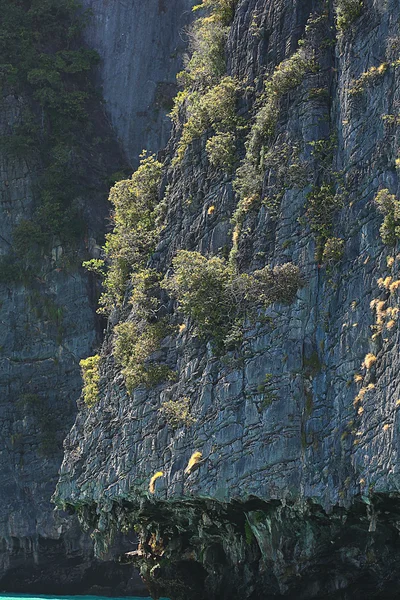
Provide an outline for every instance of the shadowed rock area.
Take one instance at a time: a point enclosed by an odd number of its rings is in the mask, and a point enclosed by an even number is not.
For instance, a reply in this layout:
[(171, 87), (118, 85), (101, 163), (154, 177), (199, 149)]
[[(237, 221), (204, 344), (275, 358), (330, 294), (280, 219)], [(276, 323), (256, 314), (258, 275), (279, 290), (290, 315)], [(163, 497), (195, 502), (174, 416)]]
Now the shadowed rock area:
[(170, 135), (171, 123), (166, 115), (172, 107), (172, 101), (177, 92), (176, 74), (182, 67), (182, 56), (187, 47), (187, 36), (185, 29), (193, 19), (191, 9), (196, 4), (195, 0), (160, 0), (132, 1), (118, 0), (112, 4), (107, 0), (84, 0), (83, 5), (94, 12), (85, 33), (87, 44), (98, 51), (102, 60), (99, 72), (99, 82), (102, 86), (105, 109), (125, 152), (133, 167), (137, 166), (139, 156), (143, 149), (156, 153), (165, 146)]
[[(91, 354), (102, 342), (104, 322), (96, 313), (99, 287), (93, 276), (82, 269), (82, 260), (98, 256), (99, 247), (103, 242), (110, 208), (107, 199), (112, 174), (126, 166), (127, 162), (136, 163), (143, 147), (159, 150), (169, 136), (169, 124), (165, 121), (166, 107), (175, 91), (174, 77), (181, 64), (185, 43), (181, 39), (181, 29), (188, 20), (189, 1), (172, 9), (157, 1), (145, 19), (144, 8), (150, 9), (150, 3), (135, 3), (118, 10), (109, 2), (94, 2), (86, 40), (102, 55), (96, 76), (104, 81), (107, 117), (102, 102), (92, 99), (89, 111), (91, 144), (84, 139), (78, 152), (69, 150), (69, 160), (74, 161), (73, 176), (65, 185), (66, 196), (74, 194), (75, 178), (79, 180), (82, 190), (77, 202), (86, 224), (71, 248), (55, 235), (46, 249), (38, 250), (32, 227), (16, 240), (15, 229), (33, 219), (39, 205), (48, 166), (40, 152), (47, 143), (43, 131), (46, 117), (29, 83), (14, 85), (12, 78), (7, 80), (7, 63), (2, 72), (0, 106), (0, 322), (0, 417), (2, 433), (0, 444), (0, 590), (51, 593), (87, 593), (94, 590), (103, 593), (141, 593), (144, 589), (139, 579), (130, 570), (111, 561), (105, 565), (93, 557), (92, 542), (79, 528), (74, 518), (54, 513), (50, 498), (54, 491), (62, 458), (62, 443), (76, 416), (76, 402), (82, 387), (79, 360)], [(0, 30), (12, 36), (7, 27), (13, 7), (20, 10), (21, 3), (11, 1), (6, 7), (10, 12), (0, 26)], [(49, 154), (58, 159), (64, 151), (61, 144)], [(30, 240), (36, 253), (34, 267), (30, 264)], [(30, 137), (32, 132), (41, 139), (33, 144)], [(129, 549), (133, 545), (126, 540), (120, 548)], [(29, 249), (17, 252), (16, 242)], [(38, 126), (38, 131), (31, 126), (30, 117)], [(133, 26), (136, 32), (134, 43), (131, 37)], [(56, 14), (60, 28), (63, 19)], [(44, 50), (51, 53), (51, 42)], [(53, 215), (48, 214), (50, 229)], [(68, 144), (68, 135), (60, 140)], [(32, 8), (28, 1), (23, 10)]]

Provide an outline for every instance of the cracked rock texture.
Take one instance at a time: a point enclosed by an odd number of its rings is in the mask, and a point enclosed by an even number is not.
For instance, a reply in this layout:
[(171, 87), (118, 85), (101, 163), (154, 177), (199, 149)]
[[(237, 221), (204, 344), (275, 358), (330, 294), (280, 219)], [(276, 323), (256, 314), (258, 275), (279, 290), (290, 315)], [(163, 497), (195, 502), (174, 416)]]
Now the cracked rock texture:
[[(300, 266), (306, 283), (291, 306), (272, 305), (255, 326), (246, 328), (243, 346), (219, 360), (193, 336), (190, 322), (181, 334), (164, 339), (161, 350), (164, 360), (180, 374), (177, 382), (148, 390), (140, 387), (129, 397), (112, 355), (112, 326), (104, 346), (100, 400), (92, 411), (82, 408), (65, 443), (65, 455), (57, 490), (57, 503), (75, 508), (83, 522), (94, 530), (99, 553), (116, 529), (135, 525), (142, 539), (142, 552), (135, 556), (155, 595), (168, 593), (172, 599), (321, 598), (396, 597), (399, 550), (400, 467), (398, 323), (373, 336), (377, 316), (369, 305), (375, 298), (386, 302), (385, 307), (398, 308), (399, 296), (377, 286), (379, 277), (399, 279), (398, 249), (384, 246), (378, 233), (382, 220), (372, 201), (380, 187), (400, 195), (395, 161), (399, 150), (398, 126), (382, 119), (383, 115), (398, 115), (400, 103), (399, 68), (393, 65), (358, 96), (348, 93), (353, 81), (372, 67), (399, 59), (399, 0), (365, 1), (362, 16), (342, 35), (335, 31), (333, 3), (314, 0), (239, 0), (228, 40), (228, 72), (253, 84), (295, 51), (310, 19), (316, 23), (306, 31), (318, 56), (319, 71), (307, 74), (299, 87), (283, 97), (273, 148), (299, 146), (299, 160), (306, 164), (308, 181), (301, 187), (286, 186), (276, 219), (265, 205), (247, 214), (239, 247), (241, 268), (250, 269), (292, 261)], [(165, 168), (165, 184), (169, 184), (167, 224), (151, 264), (166, 270), (178, 248), (214, 253), (231, 243), (230, 219), (237, 204), (230, 177), (210, 167), (204, 152), (207, 133), (189, 147), (181, 166)], [(345, 240), (344, 258), (336, 265), (319, 265), (315, 260), (316, 243), (307, 219), (307, 195), (313, 185), (321, 185), (321, 162), (310, 143), (333, 136), (335, 140), (331, 169), (343, 177), (343, 208), (336, 213), (332, 234)], [(195, 425), (171, 429), (158, 410), (165, 400), (189, 397)], [(193, 451), (201, 451), (204, 461), (189, 477), (183, 472)], [(158, 470), (165, 474), (157, 480), (155, 496), (148, 495), (149, 479)], [(378, 359), (368, 370), (361, 365), (368, 352)], [(243, 116), (252, 108), (251, 93), (241, 109)], [(264, 191), (267, 195), (271, 174), (265, 172)], [(169, 157), (174, 152), (176, 133), (169, 146)], [(353, 403), (362, 388), (362, 402)], [(389, 270), (387, 257), (395, 258)]]
[[(28, 283), (3, 283), (0, 289), (0, 416), (1, 422), (0, 463), (0, 590), (21, 592), (73, 593), (98, 589), (106, 592), (118, 584), (122, 592), (127, 581), (141, 589), (140, 583), (111, 561), (102, 566), (94, 557), (90, 538), (80, 530), (76, 520), (55, 512), (50, 500), (55, 486), (62, 455), (62, 441), (74, 421), (76, 410), (75, 400), (81, 388), (79, 360), (89, 354), (99, 341), (99, 323), (95, 311), (96, 292), (94, 284), (81, 269), (62, 267), (62, 246), (55, 246), (51, 258), (45, 259), (35, 281)], [(1, 188), (0, 205), (1, 218), (0, 235), (0, 254), (7, 254), (12, 243), (13, 227), (32, 213), (35, 200), (35, 185), (40, 169), (40, 164), (8, 156), (3, 152), (0, 157)], [(19, 120), (24, 104), (23, 98), (7, 93), (2, 100), (0, 130), (6, 136)], [(91, 212), (96, 202), (97, 206), (91, 220), (93, 224), (106, 215), (106, 189), (99, 186), (88, 198), (87, 210)]]
[[(79, 267), (63, 267), (64, 249), (55, 242), (51, 257), (45, 258), (35, 281), (29, 285), (10, 283), (0, 285), (0, 418), (2, 435), (0, 441), (0, 590), (51, 593), (81, 593), (92, 591), (119, 593), (142, 593), (144, 589), (137, 575), (111, 561), (104, 565), (93, 558), (92, 543), (88, 535), (82, 533), (75, 520), (62, 513), (55, 514), (50, 499), (55, 488), (62, 457), (62, 441), (73, 424), (76, 414), (76, 403), (82, 384), (78, 360), (90, 355), (101, 342), (103, 325), (96, 314), (96, 302), (99, 292), (93, 279)], [(136, 163), (140, 152), (145, 146), (156, 152), (169, 137), (169, 125), (165, 117), (168, 106), (175, 91), (174, 76), (181, 65), (185, 39), (181, 37), (181, 29), (189, 20), (191, 2), (137, 2), (131, 3), (87, 2), (93, 11), (86, 41), (100, 52), (102, 59), (98, 75), (103, 82), (107, 112), (130, 162)], [(35, 203), (35, 188), (41, 168), (41, 164), (8, 155), (2, 150), (0, 154), (0, 255), (7, 254), (11, 246), (13, 227), (33, 214)], [(102, 238), (109, 209), (104, 173), (117, 170), (123, 163), (121, 152), (102, 113), (94, 115), (99, 136), (106, 134), (110, 140), (107, 157), (88, 156), (89, 190), (84, 201), (90, 227), (75, 258), (76, 265), (88, 254), (95, 256)], [(20, 121), (25, 104), (24, 98), (2, 90), (0, 120), (0, 136), (9, 135)], [(121, 548), (131, 549), (129, 538), (122, 542)]]

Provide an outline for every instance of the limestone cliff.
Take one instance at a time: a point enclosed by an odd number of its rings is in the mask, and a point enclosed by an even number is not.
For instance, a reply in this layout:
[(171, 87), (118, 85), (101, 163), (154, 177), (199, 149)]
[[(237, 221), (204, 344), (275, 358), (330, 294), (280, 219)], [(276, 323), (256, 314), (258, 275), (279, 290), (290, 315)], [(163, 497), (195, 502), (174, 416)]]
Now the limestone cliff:
[[(129, 396), (114, 351), (113, 323), (134, 318), (127, 293), (124, 307), (113, 314), (102, 356), (99, 402), (92, 408), (82, 407), (65, 444), (65, 455), (56, 496), (58, 505), (75, 509), (83, 523), (93, 530), (99, 554), (118, 529), (139, 531), (142, 546), (127, 558), (139, 564), (155, 597), (162, 593), (174, 598), (324, 598), (395, 597), (398, 574), (399, 539), (398, 532), (399, 490), (398, 258), (395, 246), (385, 245), (379, 232), (383, 218), (374, 199), (384, 189), (394, 203), (398, 190), (399, 23), (400, 11), (398, 0), (338, 2), (314, 0), (239, 0), (230, 24), (226, 48), (227, 75), (244, 83), (235, 109), (248, 128), (246, 148), (238, 137), (237, 148), (243, 165), (257, 174), (262, 170), (261, 194), (244, 202), (232, 188), (232, 180), (241, 176), (212, 165), (207, 142), (215, 133), (217, 117), (211, 116), (203, 132), (192, 135), (178, 160), (171, 160), (182, 147), (184, 101), (164, 166), (163, 185), (165, 218), (160, 240), (149, 265), (169, 275), (173, 258), (179, 249), (223, 256), (232, 249), (232, 228), (240, 222), (233, 240), (235, 261), (242, 273), (290, 262), (299, 266), (304, 282), (292, 304), (274, 303), (245, 325), (241, 344), (221, 355), (195, 335), (195, 322), (184, 318), (171, 300), (166, 309), (179, 331), (164, 338), (156, 357), (178, 374), (176, 382), (134, 387)], [(190, 420), (168, 423), (163, 403), (189, 398)], [(261, 135), (262, 156), (256, 164), (244, 156), (256, 143)], [(305, 68), (289, 81), (295, 62)], [(187, 464), (194, 452), (199, 453), (192, 469)], [(269, 108), (275, 123), (266, 129)]]
[[(91, 33), (87, 39), (105, 57), (98, 66), (97, 77), (106, 79), (105, 92), (110, 97), (113, 88), (119, 100), (123, 99), (122, 87), (128, 92), (141, 88), (137, 79), (153, 81), (129, 103), (125, 101), (125, 117), (130, 123), (126, 134), (135, 141), (121, 149), (116, 137), (124, 138), (125, 123), (120, 122), (120, 108), (99, 101), (100, 94), (90, 101), (89, 136), (82, 136), (79, 148), (68, 149), (73, 176), (67, 182), (61, 169), (55, 173), (64, 188), (66, 199), (77, 196), (75, 185), (79, 179), (78, 204), (85, 223), (71, 247), (65, 237), (53, 235), (49, 244), (40, 249), (34, 238), (37, 233), (33, 221), (38, 212), (44, 189), (55, 172), (53, 159), (62, 163), (62, 143), (69, 144), (69, 134), (59, 135), (58, 146), (54, 143), (56, 118), (65, 119), (70, 115), (57, 107), (53, 113), (53, 130), (46, 136), (47, 119), (44, 96), (39, 94), (49, 82), (61, 97), (58, 73), (50, 75), (51, 59), (64, 18), (62, 11), (46, 14), (49, 3), (43, 9), (46, 19), (56, 17), (51, 32), (52, 42), (31, 48), (18, 38), (15, 53), (13, 35), (22, 25), (19, 10), (34, 12), (41, 3), (1, 3), (2, 58), (0, 110), (0, 388), (1, 439), (0, 448), (0, 589), (11, 591), (62, 592), (84, 592), (90, 589), (121, 591), (142, 591), (143, 587), (133, 574), (112, 562), (105, 565), (94, 560), (90, 536), (81, 532), (75, 519), (54, 512), (50, 499), (54, 490), (62, 457), (62, 442), (75, 420), (77, 399), (82, 386), (79, 362), (101, 344), (104, 324), (96, 312), (99, 289), (92, 276), (81, 268), (82, 260), (95, 256), (104, 238), (109, 208), (107, 201), (110, 176), (128, 163), (137, 161), (138, 149), (148, 145), (157, 150), (164, 142), (167, 126), (151, 133), (138, 124), (136, 112), (156, 111), (162, 122), (161, 94), (155, 99), (153, 92), (172, 80), (182, 61), (182, 45), (177, 44), (181, 24), (174, 31), (166, 25), (168, 32), (154, 51), (152, 21), (143, 20), (142, 3), (129, 8), (129, 19), (119, 13), (118, 39), (130, 38), (133, 23), (140, 27), (141, 35), (134, 48), (129, 42), (124, 49), (125, 59), (133, 68), (122, 67), (128, 80), (118, 88), (110, 73), (111, 64), (118, 64), (121, 50), (115, 31), (108, 31), (110, 21), (116, 16), (112, 7), (94, 3), (92, 16), (87, 17)], [(185, 7), (178, 6), (174, 13), (169, 7), (165, 23), (174, 16), (179, 24)], [(160, 51), (175, 58), (153, 68)], [(38, 70), (48, 54), (47, 75)], [(166, 13), (159, 2), (159, 26)], [(49, 218), (57, 218), (55, 211), (47, 215), (49, 230), (53, 225)], [(42, 15), (38, 38), (47, 23)], [(28, 81), (23, 80), (24, 69), (31, 69)], [(67, 88), (73, 85), (72, 74), (67, 74)], [(116, 133), (112, 131), (109, 121), (116, 122)], [(53, 144), (48, 156), (44, 156), (48, 144)], [(73, 2), (63, 2), (60, 6), (73, 6)], [(56, 193), (51, 188), (50, 203)]]

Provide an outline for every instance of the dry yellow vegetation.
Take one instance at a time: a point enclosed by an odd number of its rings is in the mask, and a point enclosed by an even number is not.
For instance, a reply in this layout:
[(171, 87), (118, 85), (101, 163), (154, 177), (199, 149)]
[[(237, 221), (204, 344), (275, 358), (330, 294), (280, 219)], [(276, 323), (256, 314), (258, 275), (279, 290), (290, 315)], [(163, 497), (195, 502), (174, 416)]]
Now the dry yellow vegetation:
[(164, 476), (164, 474), (162, 471), (158, 471), (151, 477), (149, 485), (149, 492), (152, 494), (156, 493), (155, 492), (155, 483), (157, 479)]
[(202, 457), (202, 453), (198, 451), (197, 451), (192, 454), (192, 455), (184, 472), (188, 475), (189, 474), (193, 471), (194, 467), (201, 461)]
[(364, 359), (363, 366), (365, 368), (368, 370), (376, 363), (377, 359), (377, 358), (374, 354), (370, 353), (368, 353), (365, 357)]

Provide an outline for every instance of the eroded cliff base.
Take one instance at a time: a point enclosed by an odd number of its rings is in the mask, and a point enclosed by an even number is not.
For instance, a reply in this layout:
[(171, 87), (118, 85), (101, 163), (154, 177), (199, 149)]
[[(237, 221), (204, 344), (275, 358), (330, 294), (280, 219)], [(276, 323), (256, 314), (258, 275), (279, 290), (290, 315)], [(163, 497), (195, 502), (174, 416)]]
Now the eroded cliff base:
[[(35, 540), (13, 538), (9, 540), (7, 546), (4, 541), (0, 547), (2, 555), (8, 561), (3, 570), (3, 575), (0, 579), (0, 593), (68, 595), (129, 596), (148, 596), (148, 591), (137, 571), (119, 562), (113, 553), (101, 560), (94, 557), (92, 544), (89, 536), (80, 532), (75, 523), (66, 534), (62, 534), (59, 539), (51, 539), (40, 536)], [(128, 539), (123, 541), (119, 539), (115, 546), (115, 553), (129, 549), (133, 542)]]
[[(168, 597), (174, 600), (268, 600), (280, 598), (291, 600), (325, 600), (390, 599), (398, 598), (400, 575), (400, 497), (394, 494), (388, 495), (359, 496), (349, 508), (335, 507), (329, 514), (318, 504), (311, 502), (283, 503), (279, 501), (265, 502), (254, 497), (245, 503), (235, 502), (224, 504), (209, 500), (191, 499), (180, 502), (150, 502), (144, 499), (141, 504), (114, 504), (107, 515), (103, 513), (99, 518), (103, 524), (108, 520), (107, 533), (116, 525), (123, 528), (134, 526), (141, 539), (137, 550), (125, 554), (120, 561), (132, 564), (139, 568), (153, 598)], [(95, 507), (86, 507), (79, 510), (88, 525), (95, 526)], [(103, 539), (97, 529), (99, 548)]]

